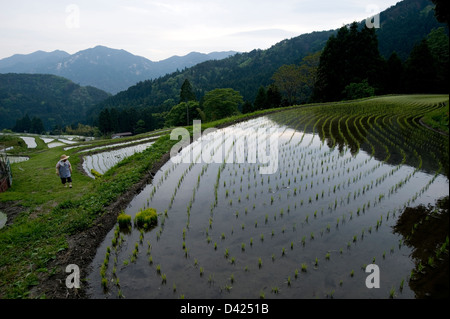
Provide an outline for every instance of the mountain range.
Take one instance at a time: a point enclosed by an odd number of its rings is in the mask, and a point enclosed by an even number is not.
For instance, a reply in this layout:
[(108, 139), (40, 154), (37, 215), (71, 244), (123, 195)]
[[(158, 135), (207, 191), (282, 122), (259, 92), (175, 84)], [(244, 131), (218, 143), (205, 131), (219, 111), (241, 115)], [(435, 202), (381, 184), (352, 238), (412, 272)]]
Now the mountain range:
[[(180, 89), (185, 79), (189, 80), (199, 99), (208, 91), (218, 88), (231, 88), (240, 92), (244, 99), (253, 102), (260, 86), (267, 86), (273, 83), (272, 76), (282, 65), (294, 64), (299, 65), (304, 57), (323, 49), (331, 35), (336, 35), (337, 30), (319, 31), (305, 34), (282, 41), (265, 50), (254, 50), (250, 52), (238, 53), (228, 58), (217, 61), (207, 61), (196, 65), (190, 68), (172, 73), (156, 79), (143, 81), (118, 94), (107, 99), (96, 107), (92, 114), (97, 114), (103, 108), (151, 107), (156, 113), (165, 108), (168, 101), (178, 102)], [(401, 60), (405, 61), (415, 45), (419, 43), (434, 29), (445, 27), (448, 35), (446, 25), (437, 21), (434, 14), (434, 4), (429, 0), (404, 0), (380, 13), (380, 28), (376, 29), (379, 50), (381, 55), (387, 60), (393, 52), (397, 53)], [(367, 22), (363, 20), (358, 24), (362, 26)]]
[(64, 51), (58, 50), (51, 52), (37, 51), (30, 54), (17, 54), (0, 60), (0, 73), (52, 74), (66, 78), (83, 86), (92, 86), (112, 94), (118, 93), (143, 80), (154, 79), (169, 73), (191, 67), (199, 63), (209, 60), (219, 60), (234, 55), (235, 51), (219, 52), (214, 52), (207, 54), (196, 52), (192, 52), (184, 56), (173, 56), (167, 59), (156, 62), (132, 54), (124, 50), (113, 49), (103, 46), (96, 47), (80, 51), (72, 55)]
[[(299, 64), (305, 56), (322, 50), (331, 36), (337, 33), (338, 29), (304, 34), (280, 42), (265, 50), (253, 50), (245, 53), (227, 52), (209, 54), (191, 53), (184, 57), (174, 57), (158, 62), (153, 62), (122, 50), (115, 50), (100, 46), (71, 55), (63, 51), (44, 52), (40, 51), (27, 55), (15, 55), (0, 61), (0, 73), (49, 73), (58, 75), (58, 79), (52, 78), (53, 86), (44, 84), (50, 78), (41, 78), (44, 82), (40, 83), (38, 77), (0, 77), (0, 121), (0, 129), (14, 125), (14, 121), (28, 113), (30, 117), (41, 116), (47, 128), (56, 124), (62, 126), (81, 121), (88, 124), (93, 124), (102, 110), (106, 108), (121, 110), (139, 109), (151, 114), (157, 114), (163, 119), (166, 112), (179, 102), (180, 89), (185, 79), (189, 80), (199, 100), (209, 91), (218, 88), (230, 88), (239, 91), (245, 101), (254, 101), (258, 88), (272, 84), (272, 75), (283, 65)], [(434, 4), (429, 0), (404, 0), (380, 13), (381, 26), (376, 32), (380, 54), (386, 59), (395, 51), (404, 63), (417, 43), (429, 35), (433, 29), (444, 27), (448, 36), (448, 27), (437, 21), (434, 14)], [(64, 103), (64, 98), (66, 93), (74, 97), (74, 101), (82, 102), (83, 96), (88, 98), (88, 103), (84, 103), (82, 112), (78, 112), (76, 103)], [(65, 116), (58, 114), (58, 102), (64, 104)], [(64, 77), (71, 80), (65, 84), (59, 77)], [(105, 90), (94, 91), (91, 86)], [(52, 114), (46, 114), (44, 110), (51, 110)], [(39, 86), (39, 90), (34, 90), (33, 85)], [(56, 95), (46, 94), (46, 90)], [(360, 26), (366, 22), (361, 20)], [(73, 114), (72, 118), (66, 115)], [(84, 121), (80, 118), (85, 115)]]

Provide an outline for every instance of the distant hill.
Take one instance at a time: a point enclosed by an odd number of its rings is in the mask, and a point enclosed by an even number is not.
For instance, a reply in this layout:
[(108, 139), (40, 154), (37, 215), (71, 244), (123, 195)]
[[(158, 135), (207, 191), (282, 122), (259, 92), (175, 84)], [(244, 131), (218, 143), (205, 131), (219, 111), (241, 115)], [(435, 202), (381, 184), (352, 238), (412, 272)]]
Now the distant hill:
[[(259, 87), (268, 85), (272, 82), (271, 77), (278, 68), (284, 64), (298, 64), (307, 55), (323, 49), (329, 37), (338, 30), (327, 31), (315, 32), (284, 40), (265, 50), (254, 50), (250, 52), (236, 54), (228, 58), (217, 61), (206, 61), (185, 70), (180, 70), (157, 79), (143, 81), (118, 94), (107, 99), (92, 110), (92, 116), (105, 107), (114, 108), (125, 108), (133, 106), (151, 107), (156, 111), (165, 109), (169, 103), (178, 103), (180, 88), (185, 79), (189, 80), (200, 99), (205, 92), (217, 88), (232, 88), (240, 92), (244, 99), (253, 102)], [(381, 28), (377, 29), (380, 54), (387, 59), (395, 50), (402, 60), (407, 58), (415, 44), (428, 35), (432, 29), (444, 26), (435, 19), (434, 12), (434, 4), (429, 0), (404, 0), (389, 8), (380, 14)], [(366, 23), (364, 19), (360, 24)], [(354, 21), (348, 21), (349, 25)]]
[(101, 46), (80, 51), (72, 55), (62, 51), (45, 52), (39, 51), (26, 55), (17, 54), (5, 59), (0, 60), (0, 73), (51, 74), (64, 77), (84, 86), (93, 86), (113, 94), (121, 91), (143, 80), (154, 79), (172, 72), (193, 66), (198, 63), (213, 59), (221, 59), (237, 53), (233, 51), (225, 52), (215, 52), (208, 54), (193, 52), (185, 56), (175, 56), (158, 62), (154, 62), (142, 57), (134, 55), (124, 50), (119, 50)]
[(73, 123), (82, 122), (86, 116), (86, 111), (107, 98), (110, 94), (96, 88), (88, 86), (84, 87), (74, 83), (67, 79), (53, 75), (31, 74), (0, 74), (0, 130), (4, 128), (12, 128), (15, 124), (17, 119), (21, 118), (28, 114), (30, 118), (37, 117), (42, 120), (46, 130), (50, 130), (56, 125), (65, 126)]

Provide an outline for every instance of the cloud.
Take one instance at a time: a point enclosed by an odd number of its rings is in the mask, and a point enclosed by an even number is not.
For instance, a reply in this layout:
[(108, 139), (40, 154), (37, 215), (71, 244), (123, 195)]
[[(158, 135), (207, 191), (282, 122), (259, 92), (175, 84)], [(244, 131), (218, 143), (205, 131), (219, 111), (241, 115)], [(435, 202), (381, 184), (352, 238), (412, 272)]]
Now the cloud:
[[(334, 29), (356, 20), (360, 21), (368, 16), (366, 9), (368, 5), (378, 5), (381, 11), (398, 2), (395, 0), (345, 0), (341, 1), (319, 0), (185, 0), (71, 0), (28, 1), (23, 0), (10, 2), (0, 10), (0, 43), (0, 59), (16, 53), (28, 53), (39, 50), (50, 51), (59, 49), (72, 53), (100, 44), (114, 48), (124, 49), (134, 54), (144, 56), (152, 60), (158, 60), (195, 51), (207, 53), (212, 51), (231, 50), (244, 52), (257, 48), (266, 48), (284, 39), (310, 32)], [(67, 24), (70, 13), (65, 10), (70, 5), (75, 5), (78, 10), (78, 24)]]
[(293, 32), (281, 29), (259, 29), (261, 30), (246, 31), (234, 33), (229, 35), (231, 37), (235, 37), (256, 38), (288, 38), (293, 37), (299, 35), (295, 32)]

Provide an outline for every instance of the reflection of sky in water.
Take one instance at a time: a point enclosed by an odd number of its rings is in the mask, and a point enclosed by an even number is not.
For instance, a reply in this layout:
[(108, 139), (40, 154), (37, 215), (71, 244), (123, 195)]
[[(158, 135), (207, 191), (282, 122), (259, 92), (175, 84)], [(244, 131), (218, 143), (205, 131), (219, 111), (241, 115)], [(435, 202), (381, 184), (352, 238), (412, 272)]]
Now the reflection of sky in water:
[[(392, 232), (392, 228), (405, 205), (433, 204), (437, 198), (448, 194), (448, 180), (442, 175), (434, 176), (405, 165), (399, 167), (379, 161), (362, 150), (352, 157), (349, 150), (340, 153), (337, 147), (332, 150), (315, 135), (281, 127), (266, 118), (258, 118), (216, 132), (208, 144), (193, 143), (194, 159), (202, 151), (207, 153), (221, 148), (220, 131), (229, 137), (238, 132), (240, 136), (256, 127), (278, 128), (278, 170), (275, 174), (261, 175), (258, 171), (258, 163), (233, 163), (222, 166), (223, 157), (217, 163), (175, 164), (170, 161), (159, 170), (152, 183), (134, 198), (125, 211), (133, 217), (138, 210), (148, 207), (156, 208), (160, 215), (158, 227), (144, 235), (138, 259), (124, 267), (123, 262), (129, 259), (140, 234), (135, 230), (127, 236), (117, 255), (117, 272), (122, 293), (129, 298), (177, 298), (182, 294), (189, 298), (258, 298), (261, 291), (268, 297), (291, 298), (323, 298), (333, 291), (336, 298), (388, 298), (390, 289), (399, 285), (402, 279), (406, 281), (414, 265), (409, 256), (411, 249), (398, 243), (402, 238)], [(94, 261), (94, 270), (89, 278), (93, 284), (90, 291), (95, 298), (117, 297), (117, 287), (113, 286), (106, 296), (101, 288), (98, 268), (103, 261), (107, 245), (111, 246), (112, 230), (99, 249)], [(381, 288), (369, 290), (365, 286), (366, 274), (362, 266), (372, 263), (374, 258), (381, 271)], [(414, 298), (414, 292), (405, 284), (403, 291), (397, 294), (397, 298)], [(164, 285), (155, 270), (156, 265), (160, 265), (168, 283)], [(302, 262), (308, 265), (308, 273), (300, 273), (294, 281), (295, 270), (301, 268)], [(146, 254), (147, 242), (151, 243), (152, 266)], [(230, 284), (230, 274), (236, 278), (229, 293), (224, 287)], [(277, 297), (271, 294), (271, 287), (279, 287), (281, 292)], [(189, 147), (180, 153), (186, 158), (190, 158)], [(290, 288), (285, 284), (288, 277), (292, 279)], [(182, 248), (183, 241), (188, 249), (187, 256)], [(204, 268), (204, 276), (199, 275), (199, 267)], [(225, 248), (229, 250), (229, 259), (224, 256)], [(317, 268), (313, 263), (317, 257), (319, 261)], [(218, 204), (213, 204), (216, 191)], [(264, 264), (258, 268), (259, 257)], [(162, 217), (167, 208), (167, 218)], [(324, 257), (330, 253), (330, 261)], [(169, 205), (172, 196), (174, 205)], [(178, 288), (173, 291), (173, 283)], [(353, 269), (354, 277), (349, 275)]]

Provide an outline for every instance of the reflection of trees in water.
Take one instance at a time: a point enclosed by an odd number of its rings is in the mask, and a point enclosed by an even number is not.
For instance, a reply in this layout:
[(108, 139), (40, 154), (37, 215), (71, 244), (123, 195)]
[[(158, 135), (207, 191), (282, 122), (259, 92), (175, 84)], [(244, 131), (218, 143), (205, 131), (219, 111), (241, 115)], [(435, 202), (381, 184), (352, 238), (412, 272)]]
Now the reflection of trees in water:
[(414, 167), (431, 174), (442, 170), (448, 177), (448, 137), (444, 137), (421, 126), (418, 122), (419, 118), (412, 109), (410, 115), (392, 112), (384, 114), (375, 110), (371, 110), (358, 114), (354, 106), (349, 107), (348, 114), (342, 107), (334, 106), (322, 107), (301, 108), (270, 115), (270, 119), (280, 124), (301, 132), (312, 134), (318, 134), (319, 138), (331, 148), (336, 148), (341, 152), (347, 148), (354, 156), (360, 149), (372, 155), (378, 160), (394, 166), (404, 164)]
[(414, 208), (409, 207), (405, 209), (394, 227), (394, 232), (401, 234), (403, 236), (405, 244), (413, 248), (411, 256), (415, 263), (415, 267), (412, 271), (409, 283), (410, 287), (415, 293), (417, 298), (449, 298), (449, 236), (449, 196), (439, 200), (434, 208), (430, 205), (426, 207), (422, 205)]

